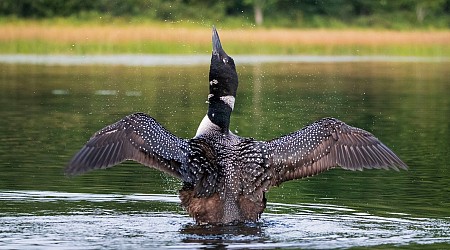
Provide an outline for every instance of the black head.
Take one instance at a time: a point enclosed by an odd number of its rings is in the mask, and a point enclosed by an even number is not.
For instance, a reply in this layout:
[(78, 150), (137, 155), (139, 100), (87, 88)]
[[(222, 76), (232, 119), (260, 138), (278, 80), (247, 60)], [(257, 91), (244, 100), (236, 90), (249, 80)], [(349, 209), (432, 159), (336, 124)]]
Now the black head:
[(235, 97), (238, 85), (238, 79), (234, 61), (231, 57), (226, 54), (222, 47), (219, 36), (215, 27), (213, 27), (212, 34), (212, 43), (213, 47), (211, 61), (209, 77), (210, 85), (210, 93), (217, 97), (224, 96), (231, 96)]

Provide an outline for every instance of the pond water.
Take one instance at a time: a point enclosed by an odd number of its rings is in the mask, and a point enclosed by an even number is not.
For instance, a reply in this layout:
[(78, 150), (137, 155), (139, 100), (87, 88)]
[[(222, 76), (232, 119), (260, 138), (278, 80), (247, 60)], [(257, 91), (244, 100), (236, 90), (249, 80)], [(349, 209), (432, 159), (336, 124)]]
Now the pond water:
[(208, 64), (162, 66), (84, 65), (0, 64), (0, 235), (0, 249), (97, 248), (313, 248), (392, 247), (440, 249), (450, 247), (450, 63), (445, 61), (334, 61), (330, 60), (274, 63), (256, 63), (250, 60), (245, 65), (236, 60), (240, 79), (237, 100), (230, 127), (238, 135), (267, 140), (292, 132), (322, 117), (332, 116), (373, 133), (409, 165), (410, 171), (394, 171), (372, 170), (357, 172), (335, 169), (311, 178), (287, 182), (269, 191), (267, 197), (269, 202), (260, 222), (246, 225), (219, 227), (198, 227), (180, 206), (176, 191), (182, 186), (178, 181), (159, 172), (132, 162), (126, 162), (117, 167), (70, 178), (64, 177), (63, 168), (95, 131), (127, 115), (138, 111), (148, 113), (176, 135), (186, 138), (193, 136), (207, 109)]

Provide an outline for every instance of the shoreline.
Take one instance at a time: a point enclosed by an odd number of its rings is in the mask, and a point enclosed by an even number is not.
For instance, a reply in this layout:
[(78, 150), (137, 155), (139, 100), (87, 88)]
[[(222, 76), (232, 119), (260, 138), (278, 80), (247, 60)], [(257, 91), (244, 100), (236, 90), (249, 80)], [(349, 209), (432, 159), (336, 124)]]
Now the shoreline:
[[(131, 54), (103, 55), (36, 55), (14, 54), (0, 54), (0, 64), (26, 64), (33, 65), (66, 66), (97, 65), (122, 66), (155, 66), (206, 65), (210, 63), (210, 54), (194, 55), (135, 55)], [(242, 65), (250, 65), (270, 63), (348, 63), (363, 62), (424, 63), (446, 63), (450, 62), (450, 57), (426, 57), (404, 56), (386, 56), (382, 55), (374, 56), (325, 56), (303, 55), (237, 55), (232, 57)]]
[[(21, 23), (0, 23), (0, 54), (72, 54), (76, 55), (103, 54), (202, 54), (209, 53), (210, 49), (211, 31), (209, 27), (184, 27), (173, 25), (150, 24), (128, 25), (97, 24), (87, 25), (54, 24), (31, 22)], [(446, 30), (432, 31), (402, 31), (363, 29), (359, 30), (353, 29), (290, 29), (278, 28), (274, 29), (260, 28), (225, 29), (220, 29), (221, 37), (226, 43), (226, 50), (232, 54), (251, 54), (296, 55), (301, 54), (324, 55), (384, 55), (407, 56), (450, 56), (450, 31)]]

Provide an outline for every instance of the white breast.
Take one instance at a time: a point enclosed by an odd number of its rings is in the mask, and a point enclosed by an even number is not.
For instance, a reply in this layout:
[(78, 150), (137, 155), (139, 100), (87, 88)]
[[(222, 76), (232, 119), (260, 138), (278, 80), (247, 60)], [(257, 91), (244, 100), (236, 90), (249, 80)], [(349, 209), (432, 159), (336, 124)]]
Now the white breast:
[(215, 131), (220, 131), (220, 127), (215, 124), (209, 119), (208, 115), (205, 115), (205, 116), (202, 120), (197, 130), (195, 137), (196, 137)]

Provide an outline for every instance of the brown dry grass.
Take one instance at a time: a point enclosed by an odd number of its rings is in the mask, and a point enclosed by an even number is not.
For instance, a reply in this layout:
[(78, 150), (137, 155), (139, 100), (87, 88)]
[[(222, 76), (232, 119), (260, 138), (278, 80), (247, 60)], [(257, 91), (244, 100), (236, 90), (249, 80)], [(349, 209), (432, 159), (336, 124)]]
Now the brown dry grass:
[[(129, 42), (152, 41), (209, 44), (211, 32), (209, 28), (183, 28), (170, 26), (144, 25), (131, 26), (121, 25), (117, 26), (111, 25), (84, 25), (80, 26), (64, 25), (51, 25), (35, 23), (28, 23), (24, 25), (10, 24), (0, 24), (0, 41), (34, 40), (68, 42), (76, 42), (80, 43), (87, 42)], [(439, 45), (448, 46), (450, 42), (450, 31), (390, 31), (368, 30), (305, 30), (283, 29), (244, 29), (242, 30), (219, 30), (222, 40), (239, 43), (262, 43), (286, 45), (298, 44), (313, 45), (430, 45)]]

